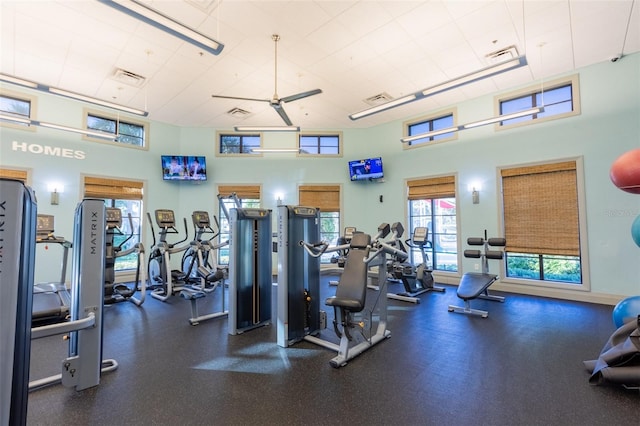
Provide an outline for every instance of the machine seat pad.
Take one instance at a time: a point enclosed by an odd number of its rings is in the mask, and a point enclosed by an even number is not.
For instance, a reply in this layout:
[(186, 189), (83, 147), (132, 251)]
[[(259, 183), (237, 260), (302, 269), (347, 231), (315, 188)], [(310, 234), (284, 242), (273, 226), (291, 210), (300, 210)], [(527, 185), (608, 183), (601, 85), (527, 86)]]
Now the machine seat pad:
[(346, 261), (335, 295), (326, 299), (325, 303), (329, 306), (339, 307), (352, 312), (359, 312), (363, 310), (366, 302), (367, 280), (367, 265), (364, 261), (369, 254), (369, 248), (371, 240), (370, 235), (362, 233), (354, 233), (352, 239), (350, 249)]
[(203, 292), (199, 291), (193, 291), (183, 290), (180, 292), (180, 296), (188, 300), (203, 298), (207, 295)]
[(470, 272), (464, 274), (460, 282), (457, 292), (458, 297), (464, 300), (474, 299), (482, 293), (497, 279), (497, 275), (492, 274), (474, 273)]
[(326, 299), (326, 305), (331, 306), (336, 306), (341, 307), (353, 312), (360, 312), (364, 307), (364, 300), (359, 300), (346, 298), (342, 298), (335, 296), (333, 296)]

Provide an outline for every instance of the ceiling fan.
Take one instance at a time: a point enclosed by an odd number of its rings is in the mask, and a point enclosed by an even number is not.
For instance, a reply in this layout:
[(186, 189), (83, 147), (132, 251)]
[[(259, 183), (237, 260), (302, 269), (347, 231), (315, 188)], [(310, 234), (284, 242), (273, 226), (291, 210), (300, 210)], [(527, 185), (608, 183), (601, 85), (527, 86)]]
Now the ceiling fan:
[(275, 85), (274, 94), (272, 99), (265, 99), (215, 95), (211, 97), (218, 98), (253, 101), (268, 102), (272, 106), (288, 126), (292, 126), (292, 122), (283, 108), (283, 104), (318, 94), (322, 93), (322, 89), (316, 89), (295, 94), (279, 98), (277, 92), (277, 46), (280, 36), (273, 33), (272, 38), (275, 44)]

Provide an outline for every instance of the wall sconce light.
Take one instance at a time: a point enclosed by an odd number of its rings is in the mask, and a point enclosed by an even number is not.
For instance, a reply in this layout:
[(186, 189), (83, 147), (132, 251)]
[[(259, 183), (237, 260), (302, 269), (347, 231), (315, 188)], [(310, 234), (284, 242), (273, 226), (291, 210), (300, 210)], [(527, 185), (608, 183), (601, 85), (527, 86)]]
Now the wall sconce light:
[(472, 190), (472, 203), (475, 204), (479, 204), (479, 191), (474, 187)]
[(281, 193), (276, 193), (276, 200), (277, 206), (281, 206), (283, 203), (283, 194)]
[(60, 184), (53, 183), (48, 185), (48, 189), (51, 194), (50, 204), (53, 205), (59, 205), (59, 194), (64, 191), (64, 186)]

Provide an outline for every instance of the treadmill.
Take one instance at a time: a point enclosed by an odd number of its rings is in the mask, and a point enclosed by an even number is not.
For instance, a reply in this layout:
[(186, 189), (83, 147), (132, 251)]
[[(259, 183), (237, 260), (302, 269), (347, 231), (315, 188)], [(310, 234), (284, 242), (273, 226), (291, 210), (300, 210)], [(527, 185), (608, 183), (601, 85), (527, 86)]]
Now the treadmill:
[(65, 321), (69, 315), (69, 309), (71, 302), (71, 296), (66, 286), (66, 273), (69, 250), (73, 244), (62, 237), (54, 235), (54, 215), (37, 214), (36, 244), (59, 244), (63, 250), (63, 256), (61, 268), (61, 276), (59, 282), (53, 282), (39, 283), (34, 285), (33, 294), (32, 325), (41, 325), (44, 323), (53, 323)]

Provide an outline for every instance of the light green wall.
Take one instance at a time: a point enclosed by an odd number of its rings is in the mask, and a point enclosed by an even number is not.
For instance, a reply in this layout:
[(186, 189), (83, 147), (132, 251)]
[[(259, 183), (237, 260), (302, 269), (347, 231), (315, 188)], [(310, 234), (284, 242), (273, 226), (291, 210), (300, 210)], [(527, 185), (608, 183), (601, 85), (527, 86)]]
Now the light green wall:
[[(150, 148), (144, 151), (85, 141), (79, 135), (40, 128), (33, 132), (1, 127), (0, 165), (32, 168), (31, 183), (39, 198), (39, 212), (55, 214), (58, 234), (71, 238), (73, 211), (78, 200), (82, 173), (145, 180), (145, 210), (152, 211), (158, 208), (174, 208), (178, 217), (189, 217), (193, 210), (201, 209), (217, 213), (216, 186), (220, 184), (258, 183), (262, 185), (263, 207), (275, 209), (275, 193), (284, 193), (284, 203), (296, 204), (298, 184), (337, 183), (342, 184), (343, 224), (374, 233), (379, 223), (400, 221), (406, 224), (405, 179), (456, 173), (458, 183), (459, 232), (462, 240), (487, 230), (492, 235), (500, 235), (499, 202), (497, 171), (499, 167), (569, 158), (583, 158), (589, 257), (592, 293), (624, 296), (640, 294), (640, 250), (630, 238), (630, 225), (640, 212), (640, 196), (628, 194), (614, 187), (608, 177), (610, 165), (622, 153), (640, 146), (640, 55), (635, 54), (615, 63), (605, 62), (579, 70), (582, 115), (498, 132), (490, 126), (460, 132), (456, 141), (404, 151), (399, 140), (402, 134), (402, 120), (366, 129), (343, 129), (343, 158), (306, 158), (288, 154), (267, 154), (259, 158), (215, 157), (215, 128), (181, 128), (151, 121)], [(162, 182), (159, 155), (173, 153), (207, 156), (209, 181), (202, 184)], [(64, 99), (38, 94), (38, 119), (81, 128), (82, 105)], [(347, 160), (382, 155), (386, 174), (384, 183), (348, 182)], [(80, 150), (86, 153), (84, 161), (13, 151), (12, 141)], [(493, 96), (485, 96), (456, 106), (460, 124), (494, 115)], [(57, 271), (60, 259), (45, 253), (37, 256), (36, 281), (55, 279), (49, 271)], [(292, 147), (296, 145), (295, 134), (266, 133), (264, 147)], [(51, 181), (60, 181), (66, 186), (59, 206), (50, 206), (46, 184)], [(482, 181), (481, 204), (472, 205), (467, 183)], [(462, 272), (471, 270), (471, 263), (462, 259)]]

